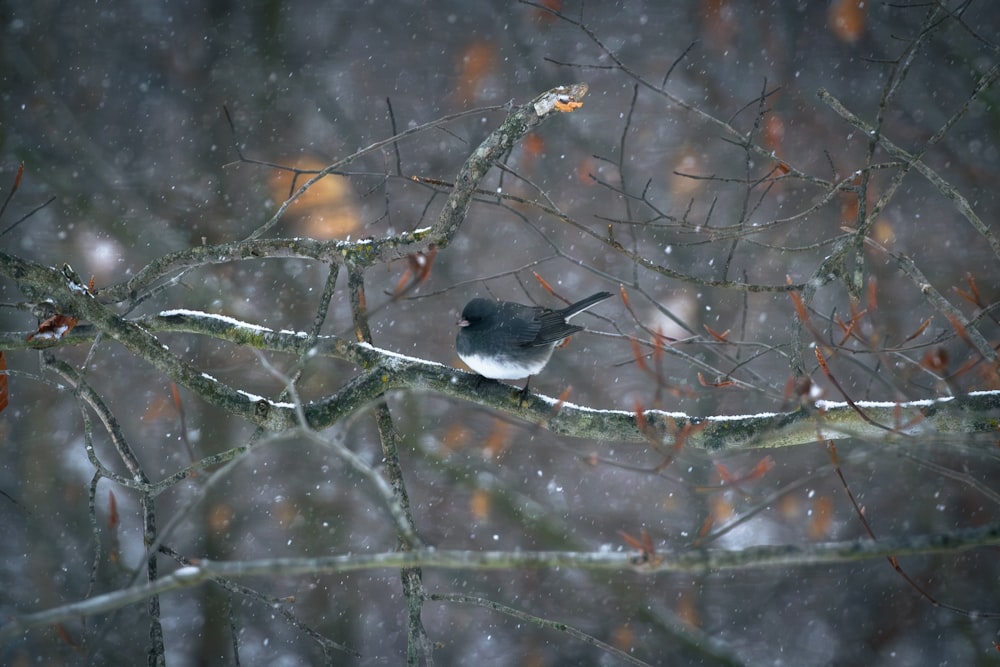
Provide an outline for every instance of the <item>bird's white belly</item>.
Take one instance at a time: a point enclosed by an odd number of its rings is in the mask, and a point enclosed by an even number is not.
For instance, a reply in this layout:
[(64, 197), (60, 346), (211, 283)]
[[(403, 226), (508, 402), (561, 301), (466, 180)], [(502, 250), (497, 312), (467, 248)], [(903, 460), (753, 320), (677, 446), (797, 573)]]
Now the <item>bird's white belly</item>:
[(501, 380), (521, 379), (536, 374), (542, 370), (546, 364), (550, 355), (546, 355), (526, 362), (520, 360), (516, 361), (509, 358), (498, 359), (494, 357), (487, 357), (474, 354), (469, 355), (459, 354), (461, 358), (472, 370), (486, 378)]

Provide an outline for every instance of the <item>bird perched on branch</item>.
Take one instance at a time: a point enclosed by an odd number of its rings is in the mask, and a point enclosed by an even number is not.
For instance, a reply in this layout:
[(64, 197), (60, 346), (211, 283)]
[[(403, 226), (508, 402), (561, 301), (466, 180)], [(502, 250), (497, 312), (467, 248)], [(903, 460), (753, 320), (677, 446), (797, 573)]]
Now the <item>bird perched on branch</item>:
[[(477, 298), (467, 303), (462, 312), (456, 342), (458, 356), (474, 371), (485, 378), (501, 380), (527, 378), (540, 372), (548, 362), (556, 345), (571, 335), (584, 330), (582, 326), (570, 324), (569, 320), (576, 315), (611, 297), (611, 292), (599, 292), (559, 310), (511, 302)], [(528, 392), (526, 383), (523, 393)]]

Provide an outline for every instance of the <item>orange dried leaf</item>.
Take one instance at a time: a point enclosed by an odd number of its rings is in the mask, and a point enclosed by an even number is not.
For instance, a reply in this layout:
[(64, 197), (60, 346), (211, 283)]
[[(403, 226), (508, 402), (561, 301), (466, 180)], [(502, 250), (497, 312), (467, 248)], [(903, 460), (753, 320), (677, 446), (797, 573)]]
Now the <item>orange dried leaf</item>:
[(551, 286), (541, 275), (533, 271), (532, 274), (542, 287), (544, 289), (551, 295), (556, 296), (554, 289)]
[(808, 314), (801, 296), (797, 291), (789, 291), (789, 295), (793, 302), (797, 315), (801, 322), (805, 323), (809, 320)]
[(826, 359), (820, 347), (815, 347), (815, 355), (821, 368), (828, 377), (830, 376), (830, 371), (827, 365)]
[(761, 478), (775, 466), (774, 459), (768, 455), (759, 461), (745, 478), (746, 481), (755, 481)]
[(27, 336), (28, 342), (35, 339), (46, 340), (57, 340), (62, 338), (78, 324), (79, 319), (71, 316), (57, 314), (49, 318), (39, 325), (38, 329), (33, 333)]
[(423, 283), (429, 278), (431, 271), (437, 252), (437, 246), (431, 243), (426, 252), (413, 253), (407, 258), (411, 265), (411, 267), (418, 278), (418, 283)]
[(180, 414), (183, 410), (183, 406), (181, 398), (177, 384), (172, 382), (170, 388), (171, 386), (171, 394), (174, 406)]
[(594, 178), (594, 174), (598, 172), (599, 165), (593, 157), (586, 157), (577, 164), (576, 173), (578, 183), (587, 187), (594, 187), (598, 185), (598, 181)]
[(811, 518), (807, 526), (807, 534), (810, 539), (815, 541), (828, 538), (832, 524), (834, 504), (833, 500), (828, 496), (822, 496), (813, 500)]
[(968, 336), (968, 332), (962, 322), (958, 320), (958, 318), (948, 312), (947, 316), (951, 325), (955, 330), (957, 335), (970, 346), (972, 345), (971, 341)]
[(521, 143), (522, 149), (526, 155), (532, 158), (536, 158), (542, 155), (545, 151), (545, 143), (543, 138), (537, 133), (534, 132), (527, 135)]
[(471, 44), (462, 52), (458, 87), (454, 94), (456, 103), (462, 106), (466, 106), (480, 99), (483, 91), (489, 88), (485, 80), (491, 77), (497, 69), (499, 58), (496, 47), (493, 43), (487, 40), (480, 40)]
[(677, 601), (677, 606), (674, 611), (675, 615), (685, 624), (689, 627), (696, 628), (702, 625), (698, 601), (701, 597), (684, 591), (679, 597)]
[(627, 292), (624, 285), (620, 285), (620, 295), (624, 304), (626, 308), (630, 308), (630, 304)]
[(611, 640), (612, 645), (621, 650), (627, 652), (635, 645), (636, 639), (636, 634), (633, 628), (626, 623), (614, 629)]
[(566, 112), (566, 113), (574, 111), (583, 105), (582, 99), (587, 93), (590, 87), (585, 83), (578, 83), (568, 86), (559, 86), (535, 98), (532, 102), (535, 113), (540, 117), (545, 116), (553, 111)]
[(869, 2), (865, 0), (834, 0), (829, 7), (827, 16), (829, 27), (835, 36), (842, 41), (852, 43), (857, 41), (864, 33), (867, 21), (867, 15)]
[[(285, 214), (285, 218), (297, 234), (320, 240), (344, 238), (361, 230), (363, 222), (354, 187), (348, 177), (337, 174), (328, 174), (315, 182), (293, 202)], [(285, 201), (306, 181), (305, 176), (312, 177), (329, 165), (315, 157), (298, 158), (289, 160), (289, 164), (295, 164), (295, 169), (277, 169), (268, 180), (269, 193), (277, 201)]]
[(490, 457), (497, 457), (505, 450), (509, 442), (510, 423), (497, 419), (494, 423), (493, 428), (484, 441), (483, 446), (483, 455)]
[(844, 323), (838, 315), (834, 320), (843, 331), (843, 335), (838, 344), (842, 346), (849, 340), (861, 319), (866, 313), (867, 313), (867, 309), (853, 315), (849, 324)]
[(589, 85), (581, 82), (572, 85), (568, 87), (561, 87), (556, 90), (556, 96), (555, 109), (561, 112), (571, 112), (583, 106), (582, 98), (586, 95), (589, 90)]
[(161, 420), (173, 419), (176, 413), (176, 407), (171, 405), (171, 403), (167, 398), (157, 394), (151, 401), (141, 417), (142, 422), (152, 423)]
[(974, 305), (978, 305), (976, 302), (976, 297), (971, 294), (966, 292), (958, 287), (952, 287), (953, 291), (957, 293), (960, 297)]
[(731, 331), (728, 329), (720, 334), (714, 330), (706, 324), (702, 325), (708, 333), (719, 342), (728, 342), (727, 338), (730, 332)]
[(729, 494), (720, 494), (713, 495), (709, 501), (709, 511), (715, 523), (719, 524), (723, 524), (732, 519), (736, 514), (736, 510), (731, 500), (726, 496)]
[(470, 510), (473, 517), (476, 521), (482, 521), (488, 519), (490, 515), (492, 504), (490, 494), (486, 491), (482, 489), (476, 489), (472, 494), (470, 501)]
[(235, 513), (233, 509), (230, 505), (220, 502), (212, 506), (208, 512), (208, 525), (210, 530), (216, 533), (220, 533), (229, 529), (235, 517)]
[(402, 275), (396, 285), (393, 291), (393, 295), (397, 297), (402, 295), (407, 291), (407, 287), (410, 283), (411, 279), (411, 273), (408, 268)]
[(446, 449), (454, 451), (463, 447), (468, 443), (472, 436), (471, 432), (467, 427), (457, 422), (448, 427), (441, 439), (442, 444)]
[(572, 393), (573, 389), (571, 385), (565, 388), (560, 394), (555, 403), (551, 412), (554, 415), (558, 413), (562, 408)]

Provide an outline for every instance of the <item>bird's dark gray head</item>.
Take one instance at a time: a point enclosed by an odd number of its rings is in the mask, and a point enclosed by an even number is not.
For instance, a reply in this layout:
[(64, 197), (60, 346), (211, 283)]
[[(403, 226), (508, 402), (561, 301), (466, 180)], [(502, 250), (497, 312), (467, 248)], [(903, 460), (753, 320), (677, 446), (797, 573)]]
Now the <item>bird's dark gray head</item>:
[(498, 311), (497, 303), (484, 298), (477, 298), (468, 302), (464, 308), (459, 322), (459, 326), (464, 327), (475, 327), (491, 321)]

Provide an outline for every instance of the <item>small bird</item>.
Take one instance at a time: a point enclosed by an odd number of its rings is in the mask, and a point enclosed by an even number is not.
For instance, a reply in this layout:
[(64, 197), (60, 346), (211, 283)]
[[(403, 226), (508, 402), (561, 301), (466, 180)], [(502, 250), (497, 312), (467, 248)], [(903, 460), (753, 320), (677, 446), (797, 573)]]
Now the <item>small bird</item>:
[(456, 342), (457, 354), (473, 371), (488, 379), (509, 380), (530, 377), (540, 372), (548, 362), (556, 345), (571, 335), (583, 330), (585, 327), (569, 324), (569, 319), (613, 295), (609, 292), (599, 292), (564, 308), (556, 310), (539, 306), (524, 305), (519, 303), (476, 298), (467, 303), (462, 312)]

